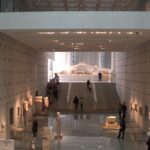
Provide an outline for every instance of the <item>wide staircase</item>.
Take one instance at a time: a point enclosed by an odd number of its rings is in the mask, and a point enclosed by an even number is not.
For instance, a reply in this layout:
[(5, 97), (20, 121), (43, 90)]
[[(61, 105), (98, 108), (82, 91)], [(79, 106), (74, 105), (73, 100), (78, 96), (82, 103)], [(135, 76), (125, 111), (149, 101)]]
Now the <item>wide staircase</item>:
[(54, 101), (54, 102), (51, 107), (51, 111), (71, 112), (73, 112), (75, 111), (73, 101), (74, 97), (77, 96), (79, 100), (79, 104), (78, 109), (77, 111), (81, 111), (80, 106), (80, 101), (82, 96), (83, 106), (83, 112), (116, 112), (118, 111), (119, 101), (120, 101), (116, 90), (116, 84), (114, 83), (106, 82), (102, 82), (92, 83), (92, 89), (90, 92), (87, 88), (87, 86), (85, 82), (70, 82), (68, 83), (60, 83), (59, 87), (58, 88), (58, 99)]
[(58, 98), (54, 100), (53, 99), (53, 103), (51, 109), (55, 111), (55, 110), (59, 111), (60, 109), (60, 111), (66, 109), (67, 105), (68, 105), (67, 100), (68, 91), (69, 83), (60, 83), (58, 86)]
[(79, 111), (80, 109), (80, 104), (81, 98), (82, 96), (83, 105), (84, 112), (85, 111), (89, 110), (89, 108), (92, 109), (94, 109), (94, 102), (93, 87), (90, 92), (89, 88), (88, 90), (86, 83), (72, 83), (70, 94), (70, 99), (69, 103), (70, 109), (73, 109), (74, 111), (73, 100), (75, 96), (77, 96), (79, 100)]
[(114, 83), (100, 82), (102, 83), (95, 83), (96, 95), (97, 98), (96, 107), (97, 110), (104, 111), (109, 112), (107, 111), (113, 112), (114, 110), (114, 112), (118, 110), (118, 108), (120, 100), (116, 90), (116, 84)]

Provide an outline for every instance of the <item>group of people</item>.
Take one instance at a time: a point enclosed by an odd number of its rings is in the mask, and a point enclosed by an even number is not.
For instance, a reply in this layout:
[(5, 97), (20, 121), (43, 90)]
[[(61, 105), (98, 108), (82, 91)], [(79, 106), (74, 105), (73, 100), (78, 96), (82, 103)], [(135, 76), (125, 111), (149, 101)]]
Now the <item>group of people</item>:
[(127, 109), (125, 102), (122, 103), (120, 103), (119, 106), (119, 116), (120, 126), (119, 133), (117, 137), (119, 140), (120, 138), (124, 139), (124, 135), (126, 127), (126, 120), (125, 122)]
[(81, 112), (83, 109), (83, 97), (80, 97), (80, 101), (77, 96), (75, 96), (73, 102), (75, 106), (75, 110), (79, 109), (78, 108), (79, 103), (80, 104)]
[[(124, 139), (124, 137), (126, 126), (126, 120), (125, 122), (127, 109), (125, 102), (124, 103), (120, 103), (119, 108), (119, 114), (120, 126), (119, 133), (117, 137), (119, 140), (120, 138)], [(150, 136), (146, 142), (147, 147), (148, 145), (148, 149), (146, 150), (150, 150)]]
[(47, 83), (47, 89), (46, 87), (47, 91), (46, 89), (47, 92), (46, 93), (48, 96), (53, 95), (54, 98), (57, 99), (58, 99), (58, 91), (59, 79), (59, 75), (58, 77), (57, 73), (55, 73), (55, 77), (53, 79), (49, 79), (51, 80)]

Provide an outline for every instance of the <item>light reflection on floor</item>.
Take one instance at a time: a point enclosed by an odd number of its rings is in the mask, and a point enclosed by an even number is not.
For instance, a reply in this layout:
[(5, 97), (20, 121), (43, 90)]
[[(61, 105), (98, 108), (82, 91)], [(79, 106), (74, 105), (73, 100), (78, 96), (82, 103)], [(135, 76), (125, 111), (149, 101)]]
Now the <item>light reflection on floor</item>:
[[(128, 118), (127, 119), (127, 127), (126, 131), (125, 138), (124, 140), (120, 139), (119, 141), (117, 138), (118, 130), (110, 130), (102, 129), (102, 124), (104, 124), (107, 116), (111, 115), (113, 114), (91, 114), (73, 113), (75, 114), (70, 114), (62, 115), (61, 118), (61, 130), (64, 136), (61, 140), (57, 140), (54, 138), (52, 138), (52, 150), (78, 150), (82, 149), (89, 150), (99, 150), (97, 149), (106, 150), (142, 150), (146, 149), (146, 143), (145, 145), (146, 137), (146, 136), (144, 132), (139, 128), (135, 125), (134, 121), (133, 121)], [(56, 122), (55, 118), (51, 117), (50, 116), (50, 120), (49, 124), (54, 127), (53, 128), (53, 133), (56, 133)], [(133, 123), (134, 125), (134, 129), (129, 127), (133, 127)]]

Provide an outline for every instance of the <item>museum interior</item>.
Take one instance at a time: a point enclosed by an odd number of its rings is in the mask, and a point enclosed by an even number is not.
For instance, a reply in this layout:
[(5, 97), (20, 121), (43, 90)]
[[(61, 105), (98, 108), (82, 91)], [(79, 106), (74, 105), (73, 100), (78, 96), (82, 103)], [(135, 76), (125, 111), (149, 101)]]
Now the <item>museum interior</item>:
[(146, 150), (150, 144), (147, 142), (150, 136), (150, 18), (150, 0), (0, 0), (0, 150), (78, 150), (82, 149), (89, 150)]

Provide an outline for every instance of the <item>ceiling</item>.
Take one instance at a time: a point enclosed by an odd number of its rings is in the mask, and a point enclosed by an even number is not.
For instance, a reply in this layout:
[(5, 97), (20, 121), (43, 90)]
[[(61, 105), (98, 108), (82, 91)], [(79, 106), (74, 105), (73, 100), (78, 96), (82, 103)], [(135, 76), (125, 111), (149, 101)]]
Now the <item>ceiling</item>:
[(144, 7), (147, 1), (148, 0), (16, 0), (15, 5), (15, 11), (131, 11), (140, 10), (144, 10)]
[(84, 51), (82, 52), (91, 51), (127, 51), (133, 49), (137, 46), (149, 40), (150, 40), (150, 31), (148, 30), (95, 30), (12, 30), (2, 31), (5, 34), (35, 49), (42, 51), (50, 52), (51, 51)]

